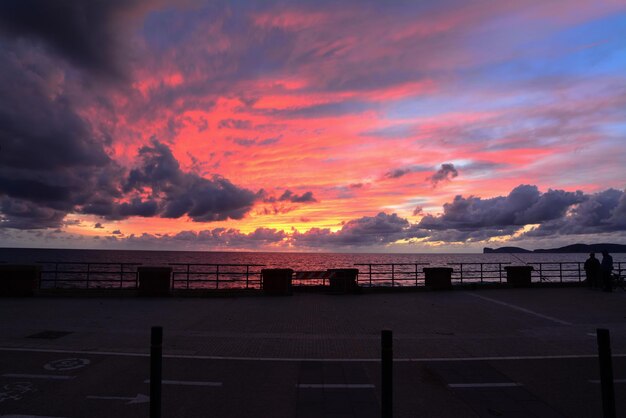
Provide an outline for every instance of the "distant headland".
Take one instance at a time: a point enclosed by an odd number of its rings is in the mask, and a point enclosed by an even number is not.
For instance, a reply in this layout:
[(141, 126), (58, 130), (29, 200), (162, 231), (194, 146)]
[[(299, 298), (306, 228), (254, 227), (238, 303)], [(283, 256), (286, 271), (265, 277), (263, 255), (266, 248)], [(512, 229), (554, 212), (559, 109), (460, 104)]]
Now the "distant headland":
[(482, 253), (560, 253), (585, 253), (596, 252), (598, 253), (605, 250), (611, 253), (626, 253), (626, 245), (616, 244), (602, 243), (600, 244), (574, 244), (558, 248), (548, 249), (542, 249), (528, 250), (523, 248), (517, 247), (484, 248)]

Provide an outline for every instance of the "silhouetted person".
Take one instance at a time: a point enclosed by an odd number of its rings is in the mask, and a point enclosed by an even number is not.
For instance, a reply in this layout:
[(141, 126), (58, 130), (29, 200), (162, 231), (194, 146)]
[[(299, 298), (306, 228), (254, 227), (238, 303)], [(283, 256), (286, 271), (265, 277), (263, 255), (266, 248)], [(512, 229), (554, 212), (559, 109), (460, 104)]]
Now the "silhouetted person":
[(585, 261), (584, 265), (584, 269), (586, 274), (586, 282), (587, 286), (592, 287), (599, 286), (600, 282), (601, 266), (600, 261), (595, 257), (595, 253), (589, 253), (589, 258)]
[(608, 251), (605, 250), (601, 252), (603, 256), (601, 264), (601, 270), (604, 288), (603, 290), (607, 292), (612, 292), (612, 276), (611, 278), (613, 267), (613, 258), (609, 255)]

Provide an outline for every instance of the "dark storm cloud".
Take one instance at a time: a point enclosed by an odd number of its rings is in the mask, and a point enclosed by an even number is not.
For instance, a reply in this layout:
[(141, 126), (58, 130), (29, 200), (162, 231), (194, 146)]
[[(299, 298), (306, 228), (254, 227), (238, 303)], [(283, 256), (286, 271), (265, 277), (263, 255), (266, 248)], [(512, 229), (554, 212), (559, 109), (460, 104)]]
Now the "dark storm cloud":
[(27, 201), (4, 196), (1, 201), (1, 205), (0, 228), (28, 229), (32, 229), (55, 228), (60, 226), (67, 212), (46, 207)]
[(585, 200), (570, 209), (567, 216), (553, 219), (524, 234), (525, 237), (541, 237), (557, 235), (584, 234), (594, 234), (609, 233), (619, 231), (626, 231), (626, 192), (614, 189), (610, 189), (589, 195), (585, 195)]
[(287, 189), (278, 197), (272, 196), (268, 196), (268, 193), (263, 189), (258, 192), (260, 198), (262, 198), (264, 202), (269, 203), (285, 202), (298, 203), (314, 203), (318, 201), (313, 195), (312, 191), (308, 191), (300, 195), (299, 195)]
[(267, 228), (259, 228), (248, 234), (246, 234), (234, 229), (220, 228), (216, 228), (211, 230), (193, 231), (182, 231), (173, 235), (168, 234), (160, 236), (145, 233), (139, 236), (131, 235), (122, 239), (126, 242), (133, 244), (139, 244), (143, 247), (156, 248), (169, 248), (169, 246), (176, 248), (198, 248), (198, 246), (207, 246), (211, 248), (236, 248), (255, 249), (262, 248), (268, 245), (280, 244), (287, 236), (285, 232)]
[(536, 186), (526, 185), (520, 185), (511, 191), (509, 195), (486, 199), (474, 196), (466, 197), (457, 195), (452, 202), (444, 204), (443, 208), (444, 212), (441, 216), (427, 215), (420, 221), (419, 226), (424, 229), (435, 230), (446, 230), (450, 229), (465, 230), (500, 227), (519, 226), (544, 222), (564, 216), (567, 210), (573, 205), (584, 201), (585, 197), (582, 192), (567, 192), (560, 190), (550, 190), (542, 195)]
[(440, 182), (444, 181), (448, 181), (458, 176), (458, 171), (453, 164), (449, 163), (442, 164), (440, 169), (436, 171), (433, 175), (427, 178), (432, 184), (435, 188)]
[(402, 177), (405, 175), (415, 172), (426, 171), (430, 168), (425, 166), (414, 165), (414, 166), (399, 168), (391, 170), (385, 173), (383, 177), (390, 179), (394, 179)]
[[(168, 218), (177, 218), (187, 214), (193, 221), (206, 222), (230, 219), (240, 219), (250, 210), (256, 199), (257, 195), (249, 190), (237, 187), (228, 180), (216, 175), (209, 179), (201, 177), (194, 173), (183, 172), (168, 146), (153, 139), (151, 145), (142, 147), (139, 151), (140, 166), (130, 171), (127, 181), (123, 188), (125, 193), (142, 192), (149, 189), (153, 200), (158, 201), (160, 205), (158, 212), (160, 216)], [(137, 201), (137, 209), (147, 211), (146, 216), (156, 215), (157, 209), (152, 203)]]
[(278, 199), (280, 201), (289, 201), (295, 203), (310, 203), (318, 201), (313, 197), (313, 194), (310, 190), (301, 195), (297, 195), (290, 190), (286, 190)]
[(0, 3), (0, 33), (6, 37), (27, 39), (42, 44), (79, 67), (95, 72), (118, 76), (122, 73), (119, 53), (121, 37), (123, 33), (123, 20), (137, 7), (138, 1), (116, 0), (91, 0), (87, 1), (77, 0), (50, 1), (45, 0), (6, 0)]
[(382, 212), (372, 217), (364, 217), (352, 220), (348, 222), (337, 232), (332, 232), (328, 229), (324, 229), (314, 228), (304, 233), (295, 232), (292, 236), (294, 244), (306, 247), (321, 247), (360, 246), (383, 245), (404, 237), (405, 231), (409, 226), (408, 220), (401, 218), (396, 214), (387, 214)]
[(106, 136), (81, 118), (74, 108), (74, 99), (63, 87), (63, 72), (52, 58), (35, 50), (21, 50), (17, 44), (0, 42), (0, 78), (0, 194), (3, 198), (1, 227), (34, 228), (59, 227), (65, 215), (91, 199), (104, 195), (110, 201), (116, 194), (114, 181), (121, 169), (109, 158), (105, 149)]

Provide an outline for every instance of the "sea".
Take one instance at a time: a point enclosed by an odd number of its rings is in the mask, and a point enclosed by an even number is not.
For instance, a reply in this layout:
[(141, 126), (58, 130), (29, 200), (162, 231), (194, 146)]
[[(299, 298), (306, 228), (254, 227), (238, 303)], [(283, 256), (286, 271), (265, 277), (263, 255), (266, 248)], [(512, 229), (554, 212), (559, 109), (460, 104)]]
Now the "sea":
[[(514, 264), (565, 262), (584, 262), (589, 255), (582, 253), (530, 253), (508, 254), (493, 253), (487, 254), (475, 253), (325, 253), (283, 252), (229, 252), (109, 250), (54, 249), (0, 248), (0, 263), (8, 263), (25, 264), (47, 262), (116, 263), (138, 263), (144, 265), (166, 265), (172, 263), (211, 264), (253, 264), (262, 265), (268, 268), (291, 268), (297, 271), (322, 270), (337, 268), (353, 268), (355, 264), (375, 264), (426, 263), (432, 266), (444, 266), (455, 263), (509, 263)], [(612, 254), (615, 262), (626, 262), (626, 253)]]

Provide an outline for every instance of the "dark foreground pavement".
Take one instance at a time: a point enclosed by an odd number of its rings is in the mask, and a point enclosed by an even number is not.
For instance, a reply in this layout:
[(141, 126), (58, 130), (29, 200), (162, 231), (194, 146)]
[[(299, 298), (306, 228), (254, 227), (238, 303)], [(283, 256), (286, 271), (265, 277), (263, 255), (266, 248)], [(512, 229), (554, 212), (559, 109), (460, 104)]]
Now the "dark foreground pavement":
[(297, 294), (292, 297), (184, 298), (156, 299), (116, 298), (60, 298), (0, 299), (0, 413), (0, 417), (148, 417), (150, 326), (164, 326), (163, 417), (380, 417), (380, 329), (394, 330), (394, 417), (600, 417), (602, 412), (595, 328), (611, 329), (618, 416), (626, 416), (626, 292), (607, 293), (576, 289), (526, 289), (334, 296), (319, 294)]

